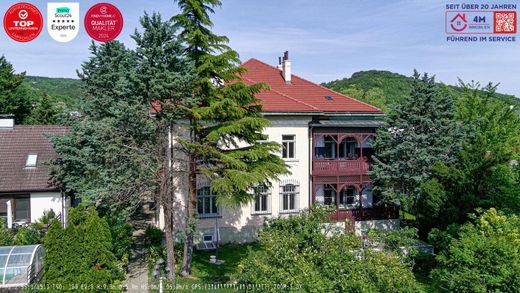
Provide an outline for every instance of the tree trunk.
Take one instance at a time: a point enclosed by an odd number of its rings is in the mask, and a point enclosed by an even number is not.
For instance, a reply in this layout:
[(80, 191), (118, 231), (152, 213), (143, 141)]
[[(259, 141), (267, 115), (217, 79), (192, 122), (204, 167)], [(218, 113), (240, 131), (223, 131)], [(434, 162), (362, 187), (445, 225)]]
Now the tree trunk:
[(186, 206), (186, 239), (184, 245), (183, 265), (181, 273), (183, 277), (189, 276), (191, 273), (194, 240), (195, 224), (194, 214), (196, 206), (196, 161), (195, 156), (191, 155), (190, 158), (189, 188), (189, 194), (188, 203)]
[[(161, 192), (160, 197), (164, 212), (165, 237), (166, 241), (167, 262), (166, 263), (168, 270), (167, 278), (172, 281), (175, 279), (175, 257), (174, 250), (175, 242), (173, 236), (173, 173), (172, 166), (171, 127), (166, 127), (165, 131), (158, 132), (162, 135), (163, 146), (161, 154), (164, 154), (161, 181)], [(166, 133), (167, 139), (164, 139)]]

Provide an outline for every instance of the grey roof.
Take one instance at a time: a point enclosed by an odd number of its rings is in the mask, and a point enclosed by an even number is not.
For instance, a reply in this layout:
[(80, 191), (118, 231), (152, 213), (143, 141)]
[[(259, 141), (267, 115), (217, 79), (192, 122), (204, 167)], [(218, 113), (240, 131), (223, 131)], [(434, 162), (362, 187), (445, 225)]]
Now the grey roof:
[[(0, 192), (4, 193), (9, 192), (52, 191), (58, 188), (49, 184), (49, 171), (45, 163), (58, 157), (53, 148), (52, 144), (46, 136), (49, 135), (62, 135), (67, 132), (67, 128), (59, 126), (37, 126), (17, 125), (10, 129), (0, 129)], [(36, 167), (26, 167), (27, 158), (29, 154), (37, 154), (37, 162)]]

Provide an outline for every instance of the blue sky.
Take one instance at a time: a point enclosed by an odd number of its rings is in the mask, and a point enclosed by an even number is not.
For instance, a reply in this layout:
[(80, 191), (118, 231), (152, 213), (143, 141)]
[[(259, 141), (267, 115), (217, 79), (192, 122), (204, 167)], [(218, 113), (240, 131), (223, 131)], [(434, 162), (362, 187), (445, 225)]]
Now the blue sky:
[[(328, 81), (350, 76), (354, 72), (373, 69), (388, 70), (410, 76), (414, 69), (436, 75), (438, 80), (450, 84), (456, 84), (458, 76), (466, 81), (476, 80), (484, 84), (490, 81), (501, 83), (499, 91), (520, 96), (520, 41), (509, 43), (446, 43), (444, 21), (445, 3), (463, 3), (456, 1), (421, 0), (396, 1), (312, 0), (224, 0), (222, 7), (217, 9), (213, 18), (215, 25), (214, 30), (229, 37), (233, 48), (239, 52), (243, 61), (253, 57), (274, 65), (283, 51), (289, 50), (294, 73), (316, 82)], [(76, 77), (76, 70), (88, 56), (89, 37), (83, 29), (74, 41), (64, 44), (51, 40), (45, 28), (34, 42), (19, 44), (8, 38), (2, 30), (0, 34), (0, 53), (5, 55), (19, 71), (25, 70), (30, 75), (58, 77)], [(173, 0), (138, 1), (134, 0), (119, 0), (111, 2), (120, 8), (125, 18), (125, 27), (119, 39), (131, 47), (134, 45), (129, 36), (138, 25), (138, 20), (144, 11), (159, 11), (167, 19), (178, 12)], [(80, 1), (80, 9), (84, 14), (96, 1)], [(46, 18), (46, 1), (27, 1), (38, 6)], [(2, 0), (0, 11), (3, 15), (8, 7), (17, 2)], [(488, 1), (485, 3), (506, 3), (502, 1)]]

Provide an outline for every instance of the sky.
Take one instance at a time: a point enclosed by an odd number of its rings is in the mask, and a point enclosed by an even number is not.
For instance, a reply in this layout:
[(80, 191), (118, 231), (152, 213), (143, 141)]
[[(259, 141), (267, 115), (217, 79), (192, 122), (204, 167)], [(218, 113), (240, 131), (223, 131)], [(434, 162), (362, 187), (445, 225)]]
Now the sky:
[[(215, 32), (229, 37), (231, 47), (239, 52), (242, 62), (254, 57), (275, 66), (280, 55), (287, 50), (292, 62), (293, 73), (317, 83), (349, 77), (355, 72), (374, 69), (391, 71), (410, 76), (414, 69), (436, 75), (437, 80), (449, 84), (456, 84), (458, 77), (468, 82), (473, 80), (485, 84), (491, 81), (500, 84), (499, 91), (520, 97), (520, 35), (517, 42), (485, 43), (447, 42), (445, 30), (446, 3), (516, 3), (520, 9), (520, 0), (500, 1), (475, 1), (409, 0), (394, 1), (374, 0), (359, 1), (355, 0), (223, 0), (222, 7), (216, 9), (213, 19)], [(89, 56), (88, 48), (91, 41), (83, 27), (76, 39), (69, 43), (59, 43), (51, 39), (45, 27), (40, 36), (30, 43), (18, 43), (12, 40), (1, 29), (0, 34), (0, 51), (15, 67), (16, 71), (26, 71), (28, 75), (77, 78), (76, 71)], [(159, 11), (165, 20), (179, 12), (173, 0), (138, 1), (134, 0), (115, 0), (110, 2), (121, 10), (125, 19), (125, 27), (118, 39), (130, 47), (135, 45), (129, 36), (138, 26), (139, 17), (145, 12)], [(80, 0), (81, 20), (88, 8), (100, 1)], [(46, 1), (25, 0), (39, 8), (46, 19)], [(3, 0), (0, 4), (0, 14), (4, 14), (7, 8), (18, 1)]]

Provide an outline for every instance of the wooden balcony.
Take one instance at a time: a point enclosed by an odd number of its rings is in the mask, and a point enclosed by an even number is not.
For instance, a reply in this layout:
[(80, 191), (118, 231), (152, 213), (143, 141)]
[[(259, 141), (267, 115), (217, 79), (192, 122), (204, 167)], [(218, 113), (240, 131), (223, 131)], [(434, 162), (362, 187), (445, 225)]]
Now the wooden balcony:
[(318, 160), (314, 159), (312, 163), (312, 176), (337, 176), (360, 175), (366, 175), (370, 168), (370, 164), (366, 162), (367, 161), (362, 159), (354, 160)]
[(343, 221), (347, 219), (357, 221), (378, 220), (399, 219), (399, 207), (380, 207), (357, 209), (341, 209), (331, 214), (331, 221)]

